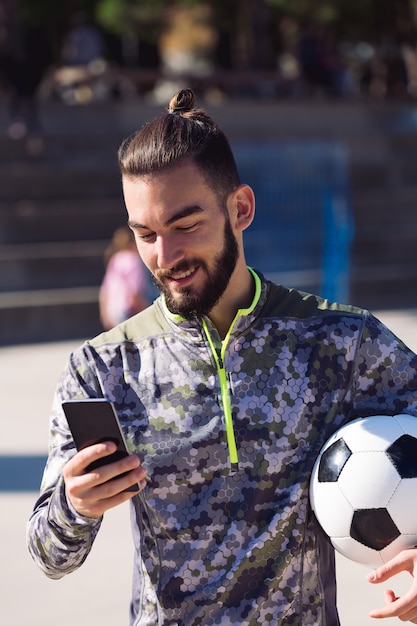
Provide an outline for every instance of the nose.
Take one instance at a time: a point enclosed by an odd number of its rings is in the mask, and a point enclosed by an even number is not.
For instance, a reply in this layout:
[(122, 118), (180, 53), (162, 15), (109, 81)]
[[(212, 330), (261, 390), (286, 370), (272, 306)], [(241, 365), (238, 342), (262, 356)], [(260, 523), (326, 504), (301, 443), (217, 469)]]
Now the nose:
[(175, 238), (170, 236), (158, 236), (156, 242), (157, 259), (158, 267), (161, 269), (167, 270), (173, 268), (177, 263), (183, 259), (184, 255), (182, 249), (175, 240)]

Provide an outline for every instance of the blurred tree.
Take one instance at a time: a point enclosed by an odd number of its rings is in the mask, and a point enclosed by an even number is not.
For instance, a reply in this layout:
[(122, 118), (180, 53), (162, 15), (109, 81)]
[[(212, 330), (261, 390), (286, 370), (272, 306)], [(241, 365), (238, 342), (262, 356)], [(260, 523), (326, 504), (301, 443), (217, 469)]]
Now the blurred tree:
[(153, 67), (158, 65), (158, 58), (157, 47), (165, 25), (165, 9), (171, 5), (178, 3), (161, 0), (96, 0), (96, 9), (95, 14), (97, 23), (106, 31), (118, 37), (121, 42), (122, 53), (120, 61), (124, 64), (135, 65), (139, 62), (143, 66)]
[(268, 3), (281, 13), (295, 17), (304, 23), (319, 22), (332, 24), (340, 37), (355, 40), (362, 40), (377, 43), (386, 37), (392, 38), (399, 42), (409, 37), (411, 32), (416, 32), (417, 0), (361, 0), (361, 2), (353, 2), (349, 0), (267, 0)]
[[(211, 10), (213, 24), (218, 34), (218, 41), (215, 54), (216, 65), (224, 68), (251, 69), (258, 70), (275, 68), (277, 64), (277, 55), (282, 43), (282, 21), (290, 19), (301, 30), (313, 23), (330, 26), (336, 41), (366, 42), (376, 49), (384, 48), (386, 55), (389, 48), (398, 47), (406, 43), (416, 46), (417, 36), (417, 0), (363, 0), (356, 2), (349, 0), (205, 0)], [(53, 50), (57, 50), (64, 30), (70, 15), (81, 8), (109, 35), (121, 42), (122, 58), (126, 63), (157, 66), (157, 45), (166, 29), (169, 9), (204, 4), (204, 0), (59, 0), (21, 0), (22, 14), (26, 20), (36, 21), (42, 24), (50, 39)]]
[[(274, 50), (273, 38), (277, 36), (274, 26), (279, 18), (292, 17), (302, 23), (319, 22), (330, 23), (339, 37), (352, 40), (360, 40), (377, 43), (386, 38), (401, 42), (415, 36), (416, 28), (417, 0), (363, 0), (356, 2), (349, 0), (211, 0), (208, 4), (212, 7), (215, 25), (223, 35), (231, 38), (229, 55), (234, 64), (250, 67), (271, 65), (271, 56)], [(164, 28), (164, 9), (178, 5), (192, 6), (203, 0), (59, 0), (20, 0), (23, 19), (42, 24), (54, 44), (59, 40), (71, 14), (78, 10), (83, 10), (105, 30), (121, 37), (128, 35), (155, 44)]]

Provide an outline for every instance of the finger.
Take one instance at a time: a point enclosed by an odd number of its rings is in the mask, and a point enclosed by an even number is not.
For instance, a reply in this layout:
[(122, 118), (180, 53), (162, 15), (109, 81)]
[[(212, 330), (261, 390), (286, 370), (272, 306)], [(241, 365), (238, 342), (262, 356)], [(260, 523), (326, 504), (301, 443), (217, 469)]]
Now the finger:
[(95, 489), (97, 499), (101, 499), (105, 500), (113, 497), (119, 493), (131, 488), (136, 487), (131, 491), (136, 492), (141, 491), (146, 485), (146, 471), (141, 465), (135, 467), (129, 471), (124, 470), (122, 473), (118, 473), (109, 479), (99, 483)]
[(388, 589), (386, 590), (385, 590), (384, 594), (387, 605), (391, 604), (399, 599), (398, 595), (397, 597), (393, 590), (389, 589)]
[(397, 615), (400, 621), (407, 622), (411, 622), (416, 623), (417, 617), (417, 608), (416, 606), (412, 606), (411, 608), (402, 612)]
[(373, 610), (369, 613), (370, 617), (377, 618), (398, 617), (403, 620), (409, 619), (405, 617), (408, 615), (416, 617), (417, 616), (416, 609), (416, 605), (415, 592), (411, 590), (408, 593), (401, 597), (396, 596), (393, 590), (386, 590), (385, 593), (386, 606)]
[[(126, 472), (111, 479), (97, 485), (93, 489), (94, 500), (97, 505), (106, 509), (116, 506), (118, 503), (123, 502), (145, 488), (146, 484), (146, 472), (143, 467), (139, 466), (128, 472)], [(132, 485), (138, 488), (127, 491)]]
[(378, 583), (387, 581), (391, 577), (404, 571), (412, 573), (413, 565), (412, 555), (410, 550), (404, 550), (395, 557), (380, 567), (375, 569), (375, 570), (367, 575), (367, 580), (372, 583)]
[[(128, 500), (145, 487), (146, 483), (146, 474), (143, 467), (138, 467), (133, 470), (116, 479), (103, 482), (96, 482), (102, 479), (96, 475), (100, 470), (95, 470), (91, 473), (80, 477), (76, 477), (66, 483), (66, 488), (67, 494), (72, 505), (78, 513), (84, 516), (94, 518), (99, 518), (108, 510), (115, 507)], [(138, 485), (138, 490), (126, 491), (133, 484)]]
[(115, 443), (111, 441), (104, 442), (87, 447), (77, 452), (73, 458), (68, 462), (65, 469), (68, 476), (79, 476), (85, 473), (85, 470), (90, 464), (99, 459), (111, 455), (116, 451), (117, 447)]
[(71, 501), (72, 505), (78, 513), (86, 517), (97, 519), (103, 516), (105, 512), (127, 501), (136, 495), (137, 491), (129, 491), (123, 490), (110, 497), (97, 499), (71, 497)]
[[(110, 497), (132, 486), (136, 482), (146, 481), (146, 471), (141, 465), (140, 459), (135, 455), (131, 455), (109, 464), (85, 471), (83, 460), (75, 467), (82, 467), (84, 472), (80, 475), (74, 473), (69, 465), (64, 468), (64, 478), (66, 485), (67, 492), (71, 499), (97, 500)], [(107, 489), (98, 491), (98, 488), (107, 484)]]
[[(142, 467), (139, 457), (135, 455), (130, 455), (112, 463), (98, 467), (88, 472), (86, 476), (91, 476), (94, 485), (102, 485), (110, 482), (114, 492), (121, 491), (126, 487), (125, 485), (126, 481), (121, 478), (130, 478), (130, 485), (133, 484), (131, 475), (128, 476), (132, 470), (138, 470), (138, 472), (133, 475), (136, 477), (136, 482), (146, 479), (146, 471), (144, 467)], [(123, 484), (123, 488), (116, 489), (117, 487), (121, 487)]]
[(388, 606), (377, 609), (370, 611), (369, 616), (375, 618), (380, 618), (384, 617), (383, 613), (385, 612), (390, 605), (398, 599), (394, 592), (389, 589), (384, 591), (384, 595), (386, 603), (386, 605)]

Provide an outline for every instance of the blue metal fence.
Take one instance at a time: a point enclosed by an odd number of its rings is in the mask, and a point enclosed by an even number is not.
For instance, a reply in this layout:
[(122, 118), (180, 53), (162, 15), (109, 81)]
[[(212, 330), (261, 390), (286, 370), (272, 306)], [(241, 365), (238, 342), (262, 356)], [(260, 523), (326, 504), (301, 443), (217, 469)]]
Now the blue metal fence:
[(244, 234), (247, 262), (278, 283), (316, 293), (332, 300), (347, 303), (349, 296), (350, 252), (353, 229), (349, 179), (348, 156), (346, 147), (338, 143), (317, 142), (307, 143), (293, 143), (237, 142), (232, 145), (242, 180), (253, 187), (256, 197), (256, 209), (255, 220)]

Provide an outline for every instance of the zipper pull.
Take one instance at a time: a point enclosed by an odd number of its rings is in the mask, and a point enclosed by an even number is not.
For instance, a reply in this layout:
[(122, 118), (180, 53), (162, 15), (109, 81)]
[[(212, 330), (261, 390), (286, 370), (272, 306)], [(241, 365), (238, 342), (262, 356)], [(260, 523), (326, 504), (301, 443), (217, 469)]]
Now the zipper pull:
[(224, 370), (224, 363), (221, 355), (220, 350), (216, 349), (216, 353), (218, 362), (218, 365), (220, 369)]

